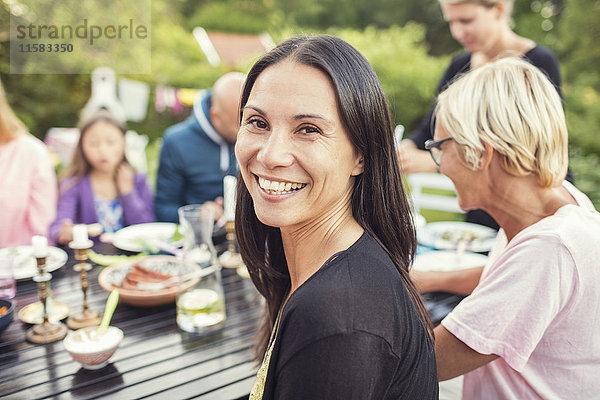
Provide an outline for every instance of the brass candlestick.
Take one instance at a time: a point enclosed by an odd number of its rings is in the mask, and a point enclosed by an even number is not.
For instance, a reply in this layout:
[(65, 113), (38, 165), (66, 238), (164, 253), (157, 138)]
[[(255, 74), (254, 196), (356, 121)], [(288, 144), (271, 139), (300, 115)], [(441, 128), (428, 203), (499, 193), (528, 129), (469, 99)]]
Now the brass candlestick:
[(90, 239), (84, 244), (76, 244), (72, 242), (68, 245), (75, 251), (75, 259), (80, 262), (74, 266), (74, 270), (80, 273), (81, 285), (83, 296), (83, 303), (82, 312), (69, 317), (67, 320), (67, 326), (71, 329), (75, 330), (86, 327), (98, 325), (100, 324), (102, 315), (95, 311), (89, 309), (87, 298), (88, 280), (87, 271), (91, 270), (91, 265), (87, 261), (88, 259), (87, 250), (92, 247), (93, 243)]
[(244, 265), (241, 255), (237, 252), (235, 244), (235, 221), (226, 221), (226, 238), (228, 242), (228, 250), (223, 253), (219, 258), (219, 261), (222, 266), (226, 268), (237, 268)]
[(31, 342), (41, 344), (54, 342), (62, 339), (66, 336), (67, 328), (62, 322), (50, 323), (48, 314), (47, 305), (49, 282), (52, 278), (51, 274), (45, 271), (46, 261), (46, 256), (43, 257), (36, 257), (38, 275), (33, 278), (38, 284), (38, 290), (43, 309), (43, 322), (28, 329), (26, 333), (26, 338)]

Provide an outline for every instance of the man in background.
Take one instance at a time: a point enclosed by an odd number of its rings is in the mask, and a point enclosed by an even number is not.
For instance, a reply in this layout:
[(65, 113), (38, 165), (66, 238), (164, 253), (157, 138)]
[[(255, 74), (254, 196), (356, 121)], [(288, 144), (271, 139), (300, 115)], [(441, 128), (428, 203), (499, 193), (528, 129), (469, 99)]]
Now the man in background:
[(223, 195), (223, 177), (228, 174), (237, 176), (237, 164), (234, 153), (234, 147), (239, 127), (239, 106), (245, 75), (237, 72), (231, 72), (224, 75), (216, 81), (212, 89), (199, 96), (194, 103), (192, 115), (184, 121), (168, 128), (165, 132), (159, 160), (154, 204), (157, 221), (178, 222), (178, 207), (189, 204), (200, 204), (214, 200)]

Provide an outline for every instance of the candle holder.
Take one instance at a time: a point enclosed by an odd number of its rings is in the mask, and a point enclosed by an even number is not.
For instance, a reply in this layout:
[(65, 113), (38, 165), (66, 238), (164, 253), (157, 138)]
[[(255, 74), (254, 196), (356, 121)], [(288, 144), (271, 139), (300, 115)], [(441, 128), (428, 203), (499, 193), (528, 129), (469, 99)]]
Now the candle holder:
[(28, 341), (39, 344), (51, 343), (62, 339), (66, 336), (67, 328), (62, 322), (50, 323), (47, 307), (48, 291), (50, 285), (49, 282), (52, 278), (51, 274), (45, 271), (46, 261), (46, 256), (42, 257), (36, 257), (38, 273), (33, 279), (38, 285), (39, 296), (43, 307), (43, 321), (41, 324), (37, 324), (27, 330), (26, 337)]
[(222, 266), (226, 268), (237, 268), (244, 265), (241, 255), (237, 252), (235, 244), (235, 221), (226, 221), (226, 238), (228, 242), (228, 250), (223, 253), (219, 258), (219, 261)]
[(91, 248), (93, 244), (92, 240), (87, 240), (82, 243), (73, 241), (68, 245), (75, 251), (75, 259), (79, 262), (74, 266), (74, 270), (80, 273), (81, 285), (83, 296), (83, 304), (81, 313), (70, 316), (67, 320), (67, 326), (71, 329), (75, 330), (90, 326), (95, 326), (100, 324), (102, 315), (95, 311), (89, 309), (87, 298), (88, 282), (87, 272), (93, 268), (87, 261), (88, 259), (87, 250)]

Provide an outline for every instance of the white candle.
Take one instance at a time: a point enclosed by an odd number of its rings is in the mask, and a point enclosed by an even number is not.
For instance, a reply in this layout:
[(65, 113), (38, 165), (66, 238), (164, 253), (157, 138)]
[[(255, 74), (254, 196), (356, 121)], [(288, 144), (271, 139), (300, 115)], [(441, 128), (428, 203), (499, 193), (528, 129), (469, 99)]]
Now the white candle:
[(223, 180), (224, 190), (224, 214), (227, 221), (234, 221), (235, 217), (236, 194), (237, 178), (230, 175), (226, 175)]
[(73, 238), (73, 247), (78, 248), (83, 248), (88, 246), (89, 239), (88, 238), (87, 226), (84, 224), (78, 224), (73, 226), (72, 230)]
[(37, 258), (42, 258), (47, 256), (48, 254), (48, 245), (47, 238), (44, 236), (33, 236), (32, 239), (33, 255)]

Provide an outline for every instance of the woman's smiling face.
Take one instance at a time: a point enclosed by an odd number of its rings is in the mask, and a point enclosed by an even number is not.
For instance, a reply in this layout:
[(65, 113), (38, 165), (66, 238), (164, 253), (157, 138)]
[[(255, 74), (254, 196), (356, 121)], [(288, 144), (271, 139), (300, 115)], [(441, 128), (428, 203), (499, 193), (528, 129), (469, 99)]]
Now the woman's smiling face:
[(284, 60), (265, 69), (256, 79), (243, 110), (242, 122), (236, 145), (236, 154), (245, 184), (253, 199), (256, 215), (263, 224), (275, 227), (298, 227), (321, 223), (331, 216), (350, 210), (350, 200), (355, 176), (362, 173), (362, 157), (355, 151), (339, 115), (334, 88), (326, 74), (317, 69), (289, 60)]

